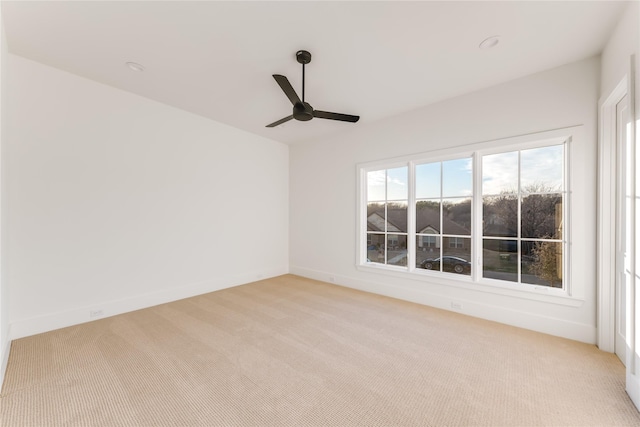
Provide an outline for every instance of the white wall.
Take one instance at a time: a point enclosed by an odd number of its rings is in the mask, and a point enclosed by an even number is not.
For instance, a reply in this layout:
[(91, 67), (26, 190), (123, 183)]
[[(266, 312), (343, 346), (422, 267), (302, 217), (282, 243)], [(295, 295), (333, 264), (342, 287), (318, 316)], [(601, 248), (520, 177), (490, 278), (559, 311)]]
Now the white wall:
[(629, 71), (630, 60), (630, 56), (635, 53), (637, 55), (640, 49), (640, 2), (632, 1), (627, 7), (622, 15), (620, 21), (613, 32), (602, 53), (602, 61), (601, 86), (600, 95), (605, 97), (610, 93)]
[(7, 248), (3, 248), (11, 296), (10, 306), (11, 338), (16, 338), (90, 320), (90, 311), (101, 311), (107, 316), (288, 272), (288, 146), (10, 54), (9, 123), (4, 148), (6, 180)]
[[(635, 405), (640, 409), (640, 376), (637, 369), (640, 364), (640, 313), (640, 273), (640, 227), (638, 223), (640, 219), (640, 205), (638, 205), (640, 185), (640, 144), (640, 132), (639, 128), (640, 120), (640, 2), (634, 1), (628, 5), (604, 49), (602, 55), (602, 68), (600, 97), (603, 102), (607, 99), (616, 86), (626, 77), (630, 80), (635, 80), (635, 93), (631, 94), (635, 101), (635, 117), (633, 121), (635, 129), (635, 198), (636, 202), (634, 223), (635, 229), (635, 240), (633, 244), (635, 252), (635, 262), (632, 262), (632, 272), (635, 271), (635, 300), (627, 314), (635, 323), (635, 328), (627, 329), (635, 332), (635, 339), (631, 340), (627, 349), (627, 369), (626, 390)], [(635, 75), (631, 75), (631, 64), (633, 60), (635, 68)]]
[[(290, 147), (290, 268), (292, 273), (327, 281), (333, 278), (336, 283), (451, 310), (452, 301), (463, 302), (464, 313), (591, 343), (595, 342), (595, 313), (596, 147), (596, 121), (600, 63), (599, 58), (592, 58), (439, 103), (390, 119), (367, 125), (356, 125), (348, 134)], [(442, 283), (420, 281), (357, 270), (355, 265), (356, 225), (356, 164), (363, 162), (578, 125), (582, 125), (583, 138), (573, 144), (572, 194), (573, 220), (571, 271), (583, 299), (572, 299), (565, 305), (450, 286)]]
[(8, 360), (10, 346), (9, 327), (9, 303), (8, 282), (6, 278), (6, 272), (5, 263), (3, 257), (5, 253), (5, 226), (6, 216), (4, 212), (6, 204), (4, 200), (4, 189), (6, 185), (6, 180), (4, 176), (6, 172), (4, 151), (5, 136), (6, 130), (5, 121), (6, 113), (7, 61), (8, 49), (4, 29), (4, 25), (1, 14), (1, 7), (0, 9), (0, 385), (2, 384)]

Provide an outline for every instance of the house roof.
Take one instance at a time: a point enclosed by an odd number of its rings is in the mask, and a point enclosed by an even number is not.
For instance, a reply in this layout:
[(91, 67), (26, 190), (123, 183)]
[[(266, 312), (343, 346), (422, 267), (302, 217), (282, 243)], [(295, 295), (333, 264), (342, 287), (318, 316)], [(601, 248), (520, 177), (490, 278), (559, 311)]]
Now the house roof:
[[(429, 229), (433, 230), (437, 233), (440, 233), (441, 228), (440, 224), (439, 211), (431, 209), (416, 209), (416, 230), (418, 233), (425, 232)], [(407, 232), (407, 209), (390, 208), (387, 210), (388, 220), (388, 231), (392, 231)], [(368, 231), (384, 231), (384, 207), (375, 210), (369, 213), (367, 220)], [(445, 216), (443, 219), (443, 230), (445, 234), (462, 235), (470, 235), (470, 229), (456, 222)]]

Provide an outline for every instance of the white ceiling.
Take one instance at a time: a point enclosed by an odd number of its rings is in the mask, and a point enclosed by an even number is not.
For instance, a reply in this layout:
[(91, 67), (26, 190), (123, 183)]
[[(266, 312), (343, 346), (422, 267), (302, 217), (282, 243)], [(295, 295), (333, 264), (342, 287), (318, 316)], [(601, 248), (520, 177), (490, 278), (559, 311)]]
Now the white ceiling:
[[(103, 2), (91, 1), (2, 1), (2, 13), (10, 52), (285, 143), (295, 143), (341, 132), (442, 100), (599, 54), (625, 6), (624, 2), (605, 1), (595, 2), (482, 2), (406, 2), (390, 1), (320, 2), (116, 1)], [(361, 115), (361, 121), (355, 124), (316, 119), (305, 123), (293, 120), (278, 128), (265, 128), (267, 124), (291, 114), (291, 104), (270, 75), (284, 73), (301, 96), (301, 65), (295, 61), (296, 50), (308, 49), (314, 57), (306, 69), (306, 100), (319, 110)], [(491, 50), (482, 50), (477, 47), (484, 38), (500, 34), (502, 42)], [(135, 73), (124, 65), (129, 60), (145, 65), (146, 71)]]

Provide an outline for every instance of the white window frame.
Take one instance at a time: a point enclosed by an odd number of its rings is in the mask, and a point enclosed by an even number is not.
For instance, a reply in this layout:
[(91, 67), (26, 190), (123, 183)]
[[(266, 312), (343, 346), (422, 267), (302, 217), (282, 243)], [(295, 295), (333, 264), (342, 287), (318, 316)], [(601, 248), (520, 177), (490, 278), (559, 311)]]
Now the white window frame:
[[(478, 176), (482, 177), (482, 156), (504, 153), (517, 150), (519, 158), (521, 151), (525, 150), (545, 147), (554, 145), (565, 144), (564, 153), (564, 186), (562, 193), (564, 197), (563, 216), (563, 222), (566, 226), (569, 221), (565, 220), (570, 216), (569, 209), (569, 163), (571, 136), (566, 137), (550, 138), (497, 148), (478, 151), (479, 155), (478, 167), (480, 168), (477, 172)], [(563, 263), (563, 284), (562, 295), (571, 295), (570, 282), (568, 279), (568, 272), (569, 240), (565, 234), (562, 239), (564, 256)], [(549, 292), (558, 293), (559, 289), (522, 283), (510, 282), (506, 282), (510, 286), (515, 286), (524, 290), (521, 286), (529, 287), (533, 287), (540, 290), (545, 289)], [(478, 196), (474, 201), (476, 212), (482, 212), (483, 207), (481, 181)], [(504, 286), (505, 281), (498, 280), (487, 278), (479, 278), (479, 281), (497, 286)], [(473, 243), (476, 248), (476, 253), (482, 254), (482, 244), (483, 236), (481, 232), (478, 235), (479, 239)], [(515, 240), (519, 242), (524, 240), (520, 235), (520, 226), (518, 226), (518, 236), (513, 238), (505, 238), (505, 240)], [(522, 204), (521, 197), (520, 183), (518, 183), (518, 204)], [(481, 218), (478, 214), (480, 223), (476, 223), (478, 230), (482, 229)], [(476, 265), (482, 266), (482, 258), (478, 256)], [(521, 266), (519, 262), (518, 269), (518, 275), (520, 278), (520, 270)], [(520, 165), (518, 165), (518, 173), (520, 176)], [(519, 248), (518, 257), (521, 255)], [(565, 228), (563, 228), (563, 235), (565, 232)], [(477, 267), (473, 270), (480, 270)], [(535, 239), (525, 239), (528, 240), (537, 240)], [(520, 223), (520, 217), (517, 222)]]
[[(404, 269), (404, 266), (397, 266), (393, 264), (387, 264), (388, 258), (389, 236), (407, 236), (408, 241), (409, 229), (405, 232), (401, 231), (391, 231), (386, 229), (389, 223), (387, 216), (384, 220), (385, 222), (385, 231), (369, 233), (367, 229), (367, 222), (365, 219), (364, 224), (365, 229), (364, 234), (364, 239), (369, 247), (369, 234), (381, 235), (384, 236), (385, 247), (384, 254), (384, 263), (381, 263), (373, 261), (368, 261), (367, 253), (364, 250), (364, 258), (363, 262), (367, 265), (380, 265), (386, 268), (396, 269)], [(399, 164), (396, 166), (375, 167), (369, 168), (363, 172), (365, 176), (361, 180), (364, 184), (365, 188), (363, 192), (366, 196), (367, 177), (367, 173), (376, 171), (385, 170), (385, 205), (391, 202), (398, 201), (393, 199), (388, 200), (387, 187), (388, 182), (387, 175), (387, 170), (406, 167), (406, 164)], [(362, 210), (359, 212), (366, 217), (367, 207), (367, 201), (365, 200), (364, 206), (361, 206)], [(408, 180), (412, 179), (408, 172), (407, 178)], [(412, 191), (412, 188), (409, 184), (408, 192)], [(409, 250), (409, 246), (407, 244), (407, 251)]]
[[(581, 305), (585, 296), (584, 284), (572, 283), (571, 241), (572, 231), (571, 226), (573, 213), (571, 207), (571, 148), (575, 141), (582, 141), (584, 131), (582, 126), (566, 128), (482, 142), (456, 147), (364, 163), (356, 165), (357, 179), (357, 195), (358, 205), (356, 255), (356, 266), (358, 270), (408, 279), (487, 292), (513, 296), (577, 307)], [(482, 277), (482, 269), (476, 267), (482, 265), (482, 216), (477, 213), (482, 211), (482, 156), (492, 154), (543, 147), (565, 143), (564, 188), (563, 270), (563, 289), (497, 280)], [(472, 239), (471, 258), (474, 266), (471, 276), (433, 272), (415, 267), (416, 246), (415, 213), (415, 181), (415, 164), (452, 160), (472, 157), (473, 165), (473, 184)], [(384, 265), (366, 262), (366, 177), (367, 171), (396, 168), (408, 165), (409, 206), (408, 213), (407, 266), (403, 267)]]

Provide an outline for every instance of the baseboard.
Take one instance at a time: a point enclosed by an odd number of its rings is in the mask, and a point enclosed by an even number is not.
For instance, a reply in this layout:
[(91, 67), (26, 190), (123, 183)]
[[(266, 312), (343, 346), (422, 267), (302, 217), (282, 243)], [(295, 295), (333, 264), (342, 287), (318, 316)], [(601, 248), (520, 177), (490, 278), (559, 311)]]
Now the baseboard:
[(7, 340), (5, 343), (1, 343), (2, 347), (0, 364), (0, 392), (2, 389), (3, 384), (8, 363), (9, 356), (11, 345), (11, 340)]
[[(539, 313), (525, 312), (503, 306), (486, 304), (467, 299), (454, 298), (450, 295), (440, 295), (427, 290), (407, 287), (381, 281), (363, 280), (295, 266), (290, 266), (290, 273), (308, 278), (326, 282), (329, 277), (333, 279), (330, 283), (416, 303), (505, 324), (578, 341), (590, 344), (596, 344), (596, 328), (593, 326), (547, 316)], [(462, 305), (465, 310), (455, 310), (451, 308), (453, 300)]]
[[(278, 276), (289, 273), (287, 267), (268, 271), (252, 272), (244, 274), (216, 278), (208, 281), (167, 289), (161, 291), (139, 295), (117, 300), (103, 302), (97, 305), (82, 306), (75, 309), (62, 312), (48, 314), (37, 317), (12, 321), (10, 325), (10, 339), (17, 339), (29, 336), (108, 317), (158, 305), (211, 292), (245, 284), (264, 279)], [(100, 312), (100, 314), (93, 317), (89, 316), (91, 312)]]
[(626, 381), (626, 391), (632, 401), (638, 410), (640, 411), (640, 376), (630, 374), (627, 368)]

